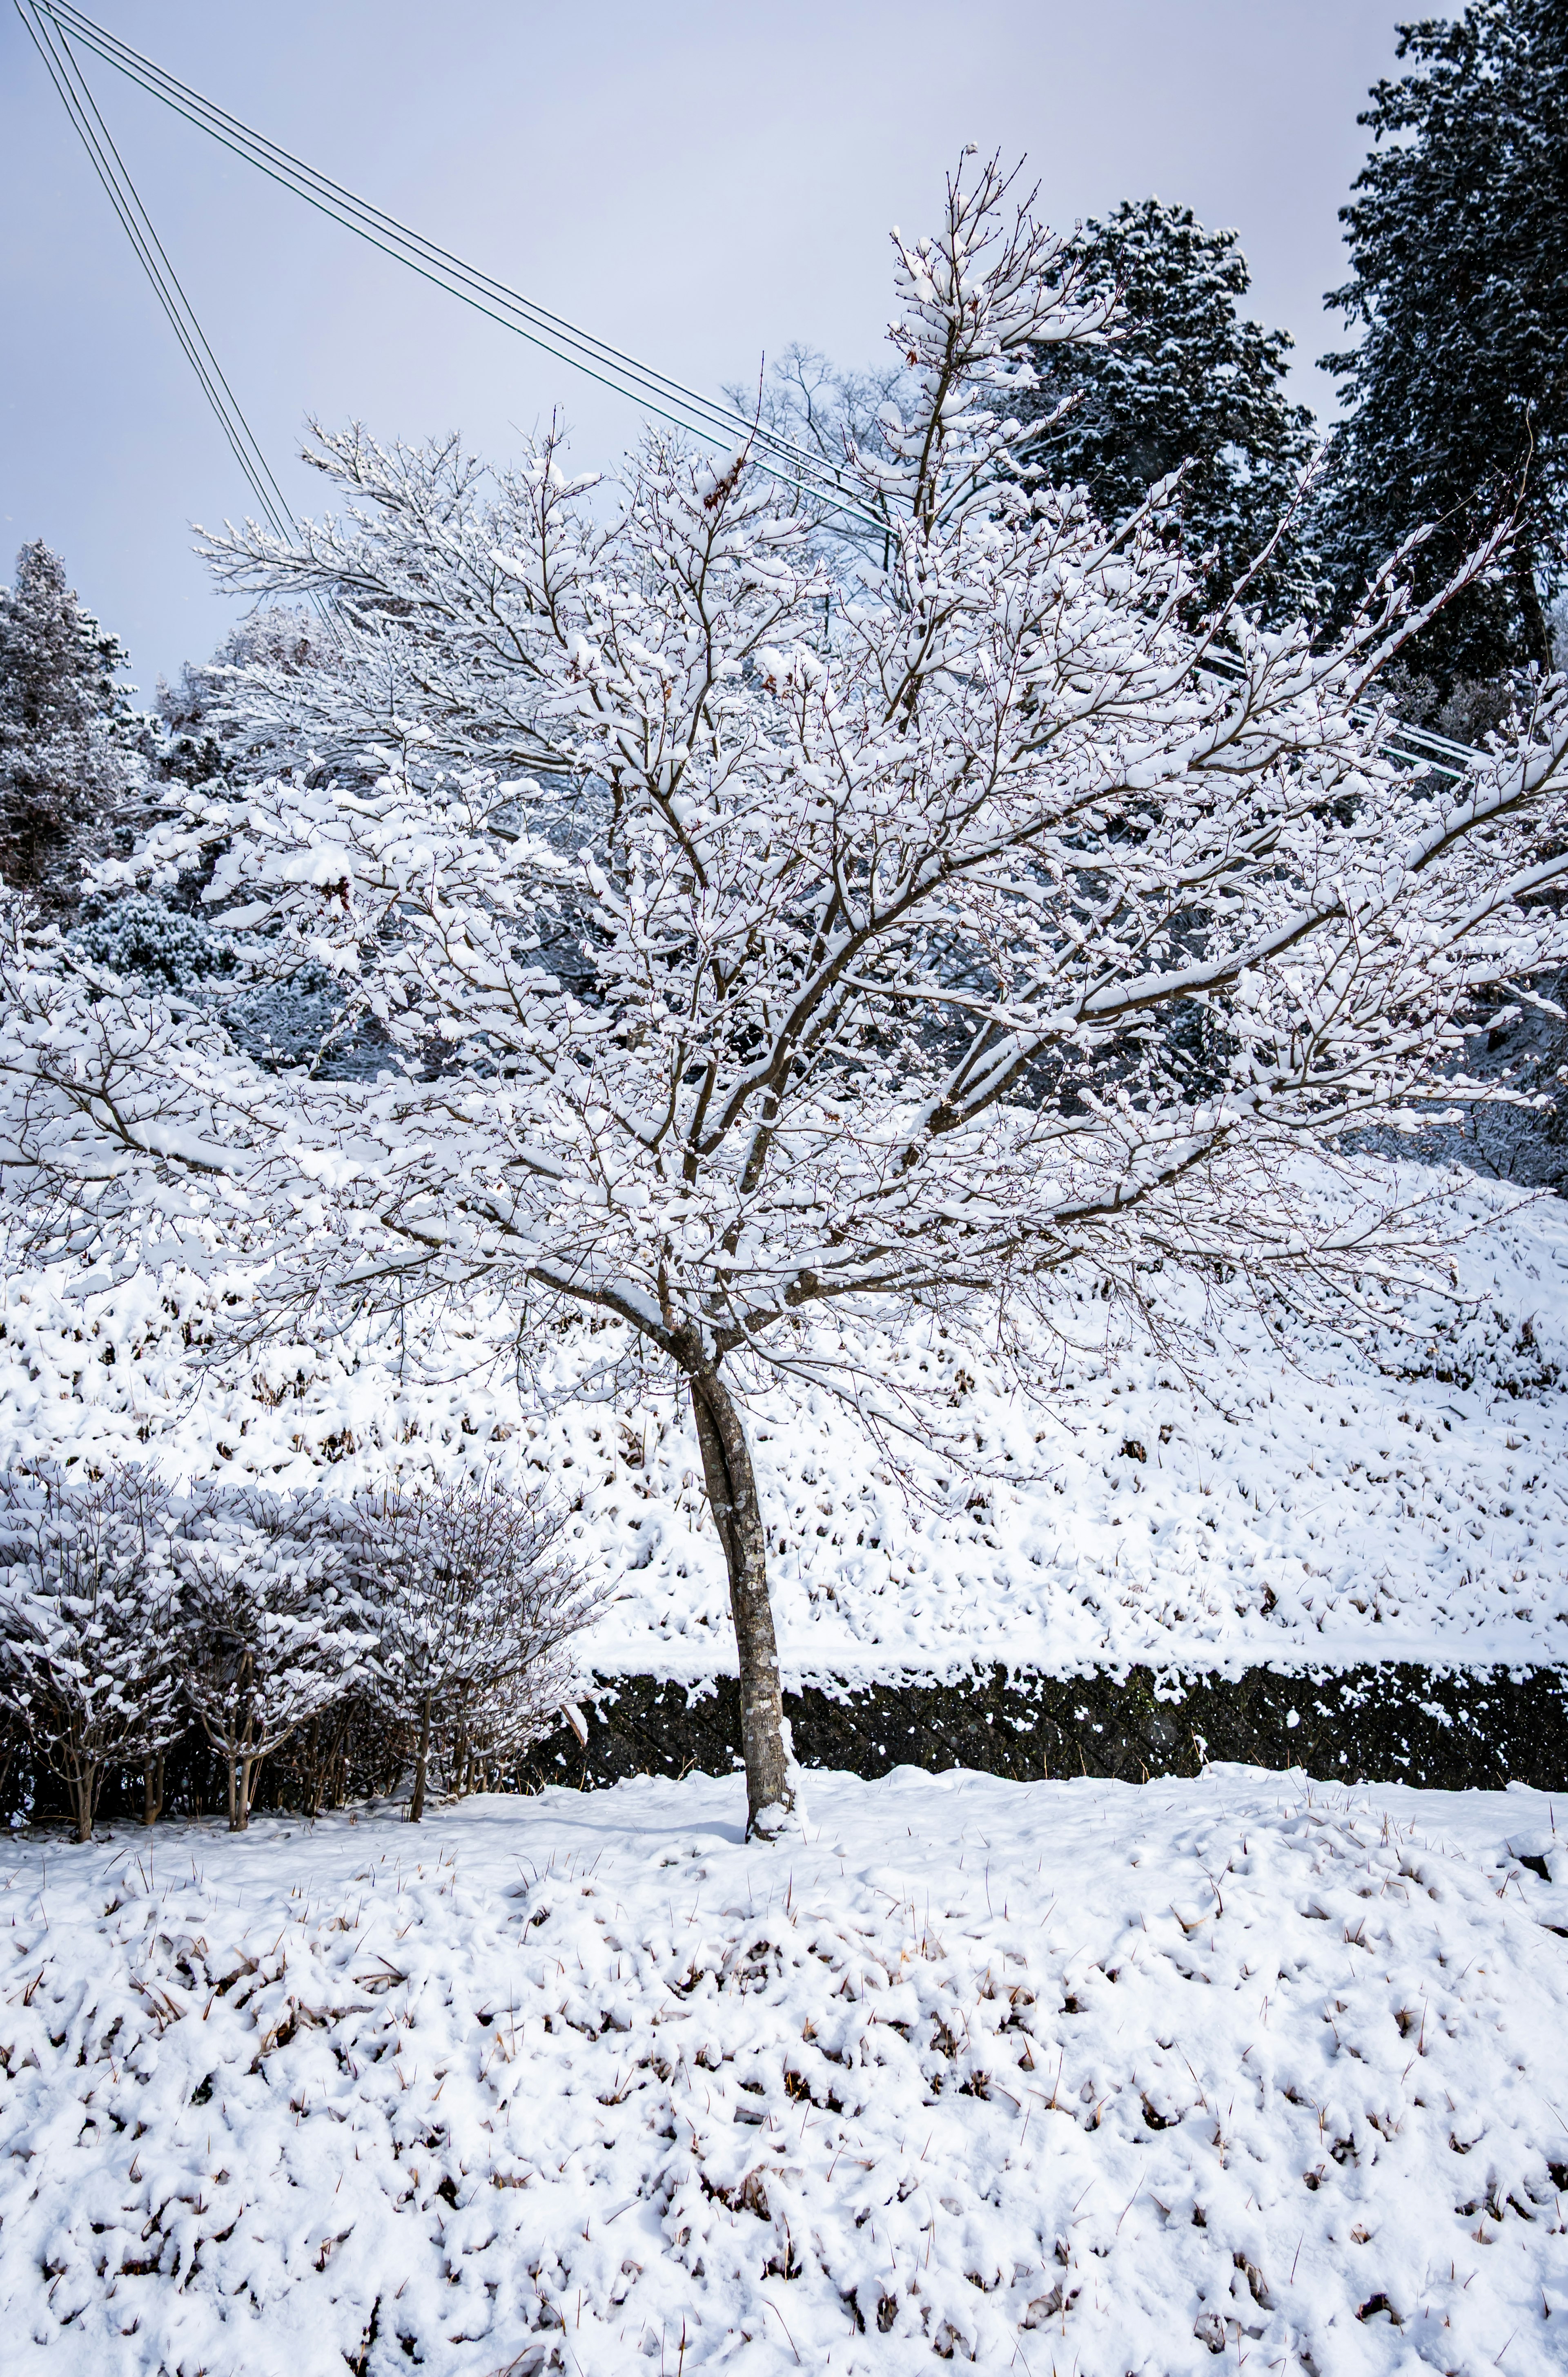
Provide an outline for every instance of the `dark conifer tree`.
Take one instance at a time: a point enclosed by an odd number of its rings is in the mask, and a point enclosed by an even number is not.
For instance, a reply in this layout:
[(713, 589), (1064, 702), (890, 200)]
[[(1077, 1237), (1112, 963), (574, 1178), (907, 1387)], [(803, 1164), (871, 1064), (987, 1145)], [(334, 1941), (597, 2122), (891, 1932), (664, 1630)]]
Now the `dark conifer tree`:
[(1359, 348), (1324, 359), (1338, 374), (1347, 416), (1332, 435), (1320, 529), (1340, 615), (1352, 608), (1368, 576), (1417, 524), (1434, 524), (1413, 566), (1418, 596), (1435, 591), (1491, 521), (1516, 514), (1517, 529), (1504, 566), (1446, 609), (1422, 639), (1420, 660), (1441, 693), (1530, 662), (1552, 663), (1547, 611), (1562, 581), (1568, 514), (1568, 8), (1562, 0), (1477, 0), (1455, 23), (1429, 18), (1400, 26), (1398, 54), (1412, 70), (1377, 83), (1361, 117), (1376, 143), (1343, 211), (1354, 273), (1327, 301), (1365, 329)]
[[(1040, 432), (1033, 455), (1055, 482), (1085, 484), (1100, 514), (1113, 523), (1134, 510), (1154, 484), (1186, 465), (1178, 508), (1183, 541), (1214, 594), (1235, 584), (1262, 551), (1289, 506), (1313, 444), (1313, 416), (1284, 392), (1291, 339), (1284, 330), (1267, 331), (1238, 311), (1251, 281), (1235, 231), (1206, 229), (1189, 209), (1150, 197), (1084, 224), (1074, 243), (1102, 280), (1120, 288), (1125, 316), (1120, 329), (1103, 347), (1040, 348), (1033, 357), (1040, 386), (1029, 400), (1031, 412), (1045, 414), (1072, 394), (1079, 400), (1057, 424)], [(1248, 605), (1269, 615), (1301, 609), (1312, 573), (1300, 538), (1286, 535), (1254, 581)]]
[(62, 891), (71, 851), (81, 833), (113, 807), (131, 782), (134, 725), (126, 708), (126, 691), (113, 681), (126, 656), (121, 643), (85, 611), (68, 586), (62, 560), (40, 541), (20, 549), (13, 588), (0, 587), (0, 874), (14, 889)]

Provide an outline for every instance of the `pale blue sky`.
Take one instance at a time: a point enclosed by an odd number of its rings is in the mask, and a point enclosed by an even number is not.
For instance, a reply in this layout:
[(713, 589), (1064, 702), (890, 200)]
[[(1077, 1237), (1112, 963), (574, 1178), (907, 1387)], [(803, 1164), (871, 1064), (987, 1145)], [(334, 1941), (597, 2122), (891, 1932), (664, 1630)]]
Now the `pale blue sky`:
[[(875, 356), (889, 306), (886, 226), (921, 227), (963, 140), (1028, 153), (1047, 218), (1062, 224), (1150, 189), (1242, 232), (1259, 317), (1297, 334), (1300, 392), (1322, 410), (1329, 393), (1313, 361), (1337, 335), (1319, 299), (1344, 272), (1337, 212), (1367, 144), (1354, 120), (1371, 79), (1393, 64), (1395, 11), (1374, 0), (854, 0), (535, 8), (492, 0), (268, 0), (266, 8), (187, 0), (88, 0), (113, 31), (325, 172), (588, 328), (701, 388), (754, 376), (759, 356), (800, 337), (852, 364)], [(38, 534), (63, 552), (83, 599), (126, 639), (141, 686), (210, 649), (230, 615), (191, 553), (189, 523), (244, 512), (248, 496), (14, 12), (0, 18), (0, 566)], [(559, 402), (585, 464), (612, 463), (637, 426), (629, 407), (433, 291), (292, 199), (92, 61), (88, 75), (201, 320), (297, 508), (320, 502), (322, 484), (292, 460), (306, 412), (412, 438), (453, 426), (496, 456)]]

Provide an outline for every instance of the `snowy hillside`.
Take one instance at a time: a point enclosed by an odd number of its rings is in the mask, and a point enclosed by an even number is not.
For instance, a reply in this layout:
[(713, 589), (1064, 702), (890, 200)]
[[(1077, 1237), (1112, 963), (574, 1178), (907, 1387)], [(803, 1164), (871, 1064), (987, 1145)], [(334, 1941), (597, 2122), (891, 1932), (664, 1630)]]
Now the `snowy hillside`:
[[(968, 1661), (1001, 1659), (1059, 1669), (1087, 1662), (1241, 1666), (1261, 1659), (1539, 1662), (1562, 1657), (1568, 1590), (1568, 1212), (1555, 1198), (1512, 1211), (1510, 1192), (1455, 1174), (1447, 1207), (1457, 1300), (1413, 1297), (1407, 1333), (1360, 1345), (1171, 1290), (1168, 1313), (1182, 1326), (1162, 1347), (1137, 1334), (1109, 1343), (1104, 1309), (1080, 1282), (1047, 1308), (1031, 1352), (1051, 1390), (1020, 1385), (1018, 1364), (923, 1317), (903, 1338), (900, 1374), (911, 1389), (904, 1476), (833, 1396), (775, 1380), (751, 1399), (784, 1660), (790, 1678), (954, 1671)], [(575, 1505), (574, 1550), (620, 1596), (587, 1646), (600, 1673), (655, 1673), (695, 1681), (734, 1666), (723, 1566), (706, 1512), (689, 1415), (659, 1387), (602, 1402), (569, 1398), (543, 1416), (499, 1314), (453, 1310), (422, 1340), (321, 1337), (200, 1363), (215, 1309), (246, 1292), (243, 1271), (205, 1283), (165, 1258), (113, 1285), (101, 1274), (12, 1267), (0, 1345), (0, 1440), (9, 1457), (154, 1457), (172, 1474), (251, 1475), (284, 1486), (377, 1477), (392, 1463), (541, 1468)], [(611, 1333), (574, 1324), (529, 1342), (530, 1358), (557, 1392), (614, 1349)]]
[(933, 2355), (996, 2371), (1206, 2371), (1225, 2355), (1337, 2377), (1408, 2369), (1560, 2371), (1568, 2321), (1564, 2220), (1568, 1858), (1539, 1794), (1334, 1793), (1235, 1767), (1187, 1783), (1011, 1785), (978, 1775), (813, 1776), (806, 1841), (743, 1847), (737, 1779), (465, 1802), (414, 1833), (393, 1818), (266, 1819), (243, 1840), (201, 1824), (65, 1852), (18, 1840), (1, 1857), (0, 2290), (12, 2377), (203, 2370), (216, 2377), (389, 2377), (413, 2362), (441, 2377), (705, 2370), (906, 2371)]

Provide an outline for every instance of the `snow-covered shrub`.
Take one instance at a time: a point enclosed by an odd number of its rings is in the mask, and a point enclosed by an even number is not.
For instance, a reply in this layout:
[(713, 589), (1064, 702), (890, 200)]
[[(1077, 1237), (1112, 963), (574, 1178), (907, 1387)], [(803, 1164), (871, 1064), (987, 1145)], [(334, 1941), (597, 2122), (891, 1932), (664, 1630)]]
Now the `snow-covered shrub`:
[(68, 1789), (78, 1842), (89, 1840), (105, 1767), (150, 1761), (183, 1730), (175, 1658), (177, 1578), (172, 1553), (179, 1521), (169, 1494), (144, 1473), (125, 1464), (93, 1481), (10, 1474), (0, 1480), (0, 1691), (32, 1748)]
[[(330, 1069), (342, 1069), (343, 1045), (355, 1045), (355, 1025), (343, 1026), (349, 1003), (343, 985), (329, 970), (306, 959), (279, 977), (267, 973), (241, 988), (241, 953), (232, 938), (203, 916), (173, 905), (155, 892), (135, 891), (108, 900), (89, 900), (82, 922), (66, 938), (77, 957), (118, 977), (138, 993), (175, 993), (199, 998), (221, 984), (227, 989), (223, 1021), (233, 1043), (259, 1064), (274, 1069), (317, 1065), (327, 1051), (338, 1060)], [(378, 1043), (357, 1070), (386, 1063), (386, 1049)]]
[(343, 1547), (327, 1511), (312, 1497), (291, 1502), (258, 1491), (205, 1498), (193, 1520), (182, 1563), (184, 1686), (186, 1697), (225, 1768), (230, 1828), (246, 1830), (263, 1762), (311, 1718), (347, 1694), (376, 1648), (367, 1612), (345, 1573)]
[(73, 948), (85, 960), (120, 975), (158, 982), (176, 990), (212, 975), (232, 973), (235, 963), (235, 952), (229, 938), (198, 917), (178, 912), (155, 896), (136, 891), (91, 912), (68, 938)]
[(410, 1821), (422, 1819), (433, 1745), (450, 1787), (461, 1788), (471, 1772), (518, 1751), (546, 1729), (570, 1688), (569, 1643), (599, 1610), (605, 1595), (584, 1588), (555, 1551), (562, 1522), (539, 1493), (522, 1494), (486, 1481), (402, 1485), (357, 1499), (349, 1521), (353, 1577), (373, 1607), (380, 1642), (374, 1690), (386, 1715), (418, 1732)]

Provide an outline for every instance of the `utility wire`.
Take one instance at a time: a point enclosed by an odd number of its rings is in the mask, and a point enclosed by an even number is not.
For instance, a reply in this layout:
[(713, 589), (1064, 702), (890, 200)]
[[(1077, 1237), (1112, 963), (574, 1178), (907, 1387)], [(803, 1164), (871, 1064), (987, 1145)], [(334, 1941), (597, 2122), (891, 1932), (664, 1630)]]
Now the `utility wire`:
[(649, 412), (719, 448), (745, 445), (760, 467), (879, 533), (887, 526), (835, 467), (766, 426), (673, 380), (513, 291), (323, 175), (122, 42), (65, 0), (28, 0), (28, 5), (137, 84), (308, 203), (469, 305)]
[(290, 507), (202, 329), (66, 43), (29, 0), (17, 0), (18, 9), (110, 201), (196, 375), (265, 517), (276, 534), (291, 539), (298, 532)]
[[(761, 424), (698, 394), (512, 291), (333, 182), (157, 66), (64, 0), (16, 0), (17, 6), (273, 532), (292, 543), (298, 531), (286, 499), (206, 339), (69, 49), (73, 39), (293, 194), (460, 301), (648, 412), (715, 446), (747, 444), (760, 467), (860, 525), (883, 533), (888, 524), (850, 495), (835, 468)], [(1400, 723), (1384, 747), (1389, 756), (1454, 777), (1463, 775), (1479, 755), (1452, 739)], [(1205, 665), (1223, 675), (1240, 675), (1240, 664), (1211, 651)]]

